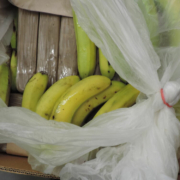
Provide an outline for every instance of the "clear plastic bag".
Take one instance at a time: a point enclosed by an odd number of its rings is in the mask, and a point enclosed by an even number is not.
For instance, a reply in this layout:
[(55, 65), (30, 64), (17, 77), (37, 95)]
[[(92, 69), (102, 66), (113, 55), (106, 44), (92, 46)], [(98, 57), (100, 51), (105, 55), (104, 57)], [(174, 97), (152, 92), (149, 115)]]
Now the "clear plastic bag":
[[(0, 143), (7, 143), (12, 142), (29, 152), (29, 162), (33, 169), (39, 170), (45, 173), (49, 173), (58, 174), (62, 180), (82, 179), (83, 180), (113, 180), (117, 179), (126, 180), (176, 180), (178, 173), (177, 150), (180, 145), (180, 124), (175, 115), (174, 109), (166, 106), (163, 102), (160, 91), (163, 87), (166, 102), (172, 106), (176, 104), (180, 97), (180, 73), (179, 69), (180, 65), (179, 57), (180, 47), (174, 45), (169, 45), (155, 49), (152, 45), (150, 32), (143, 14), (135, 0), (98, 0), (94, 1), (90, 0), (71, 0), (71, 4), (77, 15), (80, 24), (94, 43), (100, 48), (115, 70), (120, 76), (142, 92), (138, 98), (137, 104), (129, 108), (123, 108), (102, 115), (95, 118), (83, 127), (79, 127), (72, 124), (52, 121), (47, 121), (35, 113), (23, 108), (13, 107), (8, 108), (1, 105), (0, 112)], [(154, 30), (153, 38), (157, 35), (168, 36), (167, 30), (180, 27), (176, 25), (180, 18), (172, 23), (166, 23), (165, 18), (166, 10), (160, 13), (161, 25), (156, 33)], [(97, 149), (103, 147), (97, 154), (95, 159), (85, 162), (84, 161), (92, 150), (99, 150)], [(167, 0), (166, 8), (169, 3), (173, 3)]]
[(5, 1), (0, 4), (0, 64), (6, 61), (10, 58), (7, 51), (8, 51), (8, 46), (10, 45), (11, 37), (13, 29), (13, 17), (14, 11), (12, 7), (8, 5), (11, 5), (6, 3)]

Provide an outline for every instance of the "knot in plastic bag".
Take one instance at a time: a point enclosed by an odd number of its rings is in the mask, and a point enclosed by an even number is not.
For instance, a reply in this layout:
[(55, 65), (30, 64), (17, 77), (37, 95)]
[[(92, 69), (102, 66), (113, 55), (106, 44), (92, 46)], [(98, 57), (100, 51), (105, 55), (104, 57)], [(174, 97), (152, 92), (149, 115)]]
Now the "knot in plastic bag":
[(172, 107), (173, 106), (179, 101), (180, 97), (180, 84), (178, 82), (172, 81), (170, 81), (166, 83), (163, 89), (161, 89), (161, 96), (164, 103), (166, 105), (169, 107)]

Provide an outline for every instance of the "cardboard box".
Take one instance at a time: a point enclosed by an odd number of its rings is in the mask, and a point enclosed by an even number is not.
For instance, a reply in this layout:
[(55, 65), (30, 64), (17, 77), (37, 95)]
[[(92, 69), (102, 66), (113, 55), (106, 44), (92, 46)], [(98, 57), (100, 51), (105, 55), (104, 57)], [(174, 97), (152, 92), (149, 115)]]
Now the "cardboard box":
[(40, 172), (32, 170), (31, 167), (28, 162), (28, 158), (26, 157), (11, 155), (9, 155), (5, 153), (0, 153), (0, 171), (4, 171), (6, 172), (18, 174), (28, 175), (40, 177), (55, 179), (59, 179), (60, 178), (53, 175), (44, 174)]

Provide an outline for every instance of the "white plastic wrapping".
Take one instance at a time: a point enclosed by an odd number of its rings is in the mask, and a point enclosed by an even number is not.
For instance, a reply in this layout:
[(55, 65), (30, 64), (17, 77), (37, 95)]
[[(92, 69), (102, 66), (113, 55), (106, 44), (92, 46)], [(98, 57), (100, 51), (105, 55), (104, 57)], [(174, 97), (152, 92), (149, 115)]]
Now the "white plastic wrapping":
[(13, 19), (14, 11), (12, 7), (8, 6), (7, 1), (6, 3), (5, 1), (0, 4), (0, 64), (6, 61), (10, 58), (8, 54), (7, 53), (7, 47), (10, 43), (13, 29)]
[[(113, 67), (120, 76), (142, 92), (138, 98), (137, 104), (132, 107), (119, 109), (97, 117), (83, 127), (79, 127), (72, 124), (52, 121), (47, 121), (29, 110), (17, 107), (5, 107), (1, 104), (0, 113), (0, 143), (7, 143), (12, 142), (29, 152), (29, 162), (33, 169), (39, 170), (45, 173), (59, 174), (62, 180), (114, 180), (118, 179), (123, 180), (176, 180), (178, 173), (177, 150), (180, 145), (180, 124), (175, 115), (174, 109), (168, 107), (163, 103), (160, 91), (163, 87), (166, 102), (170, 105), (175, 105), (178, 101), (180, 97), (180, 73), (179, 68), (180, 64), (179, 57), (180, 47), (171, 47), (171, 44), (165, 48), (154, 49), (150, 40), (150, 34), (146, 22), (142, 13), (137, 4), (134, 0), (71, 0), (72, 5), (77, 15), (80, 24), (94, 43), (100, 48)], [(96, 159), (82, 163), (90, 151), (100, 148), (98, 147), (104, 147), (97, 154)], [(160, 27), (160, 32), (166, 32)]]

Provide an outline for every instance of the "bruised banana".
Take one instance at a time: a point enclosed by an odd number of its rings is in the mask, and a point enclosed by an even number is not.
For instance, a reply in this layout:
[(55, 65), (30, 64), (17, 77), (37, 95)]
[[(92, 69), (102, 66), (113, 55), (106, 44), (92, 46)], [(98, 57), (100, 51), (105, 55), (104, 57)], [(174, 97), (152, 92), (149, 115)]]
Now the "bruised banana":
[(47, 87), (48, 81), (48, 76), (47, 74), (43, 72), (38, 72), (40, 73), (37, 73), (30, 79), (26, 85), (23, 95), (22, 102), (22, 107), (23, 107), (35, 112), (37, 104), (39, 100), (45, 91)]
[(62, 79), (61, 79), (55, 83), (43, 94), (38, 103), (36, 109), (36, 113), (48, 120), (49, 119), (52, 112), (54, 106), (57, 100), (61, 97), (63, 93), (67, 91), (67, 89), (68, 89), (75, 84), (80, 81), (79, 77), (77, 76), (69, 76)]
[(10, 69), (8, 63), (2, 63), (4, 64), (0, 65), (0, 97), (6, 104), (8, 107), (10, 92)]
[(102, 114), (115, 110), (119, 108), (129, 107), (133, 105), (135, 103), (136, 99), (140, 92), (132, 86), (129, 84), (125, 86), (122, 90), (118, 92), (104, 104), (101, 108), (96, 114), (94, 117), (96, 117)]
[(96, 47), (94, 43), (92, 42), (84, 31), (80, 26), (77, 19), (77, 15), (76, 17), (74, 10), (73, 12), (73, 17), (75, 33), (76, 38), (77, 50), (77, 61), (79, 74), (81, 78), (82, 79), (94, 74), (96, 66)]
[(108, 61), (103, 54), (100, 48), (99, 50), (99, 63), (100, 71), (102, 75), (107, 77), (111, 79), (114, 77), (115, 73), (115, 71), (109, 63)]
[(122, 83), (118, 81), (112, 81), (112, 85), (100, 93), (87, 100), (87, 101), (83, 103), (75, 113), (73, 117), (72, 123), (76, 125), (81, 126), (83, 122), (88, 115), (92, 110), (108, 100), (116, 93), (121, 90), (121, 89), (125, 87), (125, 84)]
[(82, 104), (90, 98), (106, 89), (107, 88), (111, 85), (111, 83), (110, 79), (104, 76), (96, 75), (92, 75), (94, 76), (90, 76), (80, 81), (67, 90), (66, 93), (63, 94), (54, 107), (53, 111), (50, 118), (51, 119), (58, 121), (67, 122), (71, 123), (74, 114), (76, 111), (81, 105)]
[(17, 68), (17, 55), (15, 50), (13, 50), (11, 58), (10, 66), (11, 76), (11, 90), (15, 92), (16, 90), (17, 92), (16, 86), (16, 82)]

